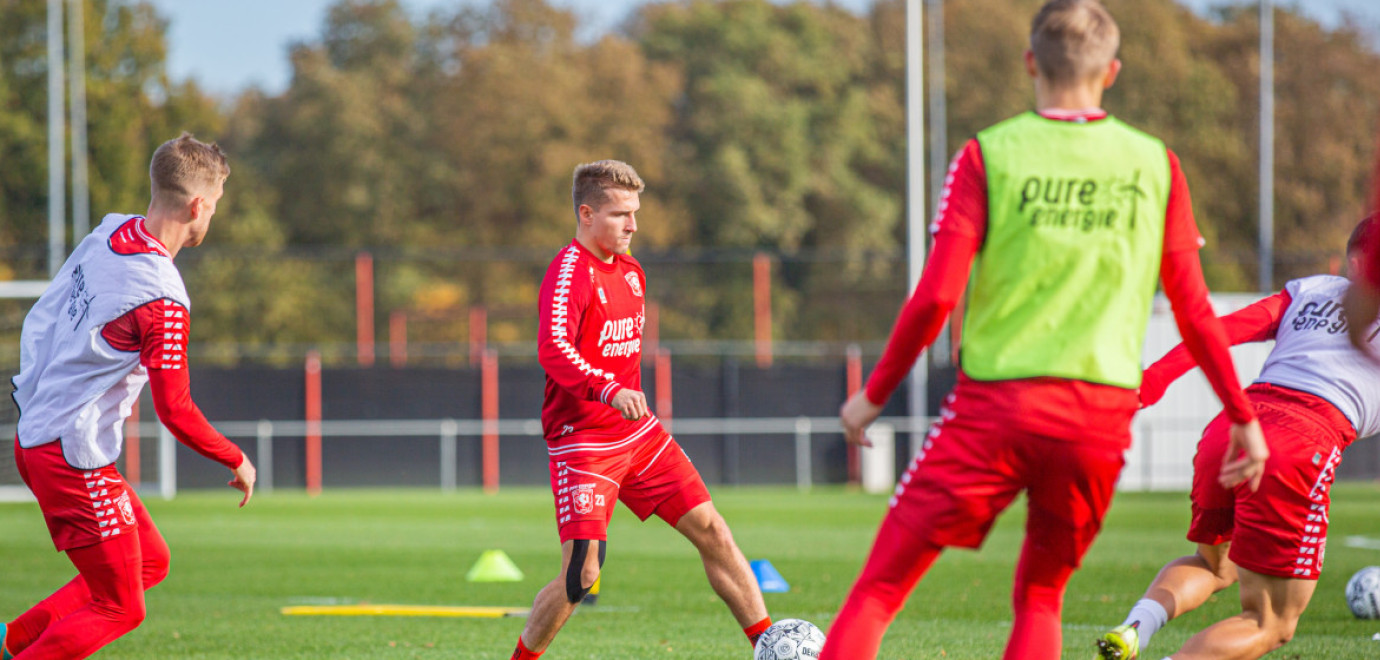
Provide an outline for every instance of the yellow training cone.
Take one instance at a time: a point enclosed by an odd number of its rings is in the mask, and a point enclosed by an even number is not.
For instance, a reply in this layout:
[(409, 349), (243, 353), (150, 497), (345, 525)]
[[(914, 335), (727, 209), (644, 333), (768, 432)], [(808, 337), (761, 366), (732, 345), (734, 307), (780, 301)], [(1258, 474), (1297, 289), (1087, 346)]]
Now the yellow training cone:
[(467, 582), (516, 582), (524, 579), (524, 574), (502, 550), (485, 550), (466, 575)]

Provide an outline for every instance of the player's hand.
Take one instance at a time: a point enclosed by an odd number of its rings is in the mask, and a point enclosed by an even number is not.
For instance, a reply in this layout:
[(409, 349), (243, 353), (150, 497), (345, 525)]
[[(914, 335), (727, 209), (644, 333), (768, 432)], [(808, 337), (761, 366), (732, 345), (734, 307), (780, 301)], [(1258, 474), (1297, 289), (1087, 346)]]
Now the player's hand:
[(244, 456), (241, 465), (233, 470), (234, 478), (228, 482), (228, 485), (243, 492), (244, 496), (239, 505), (242, 508), (251, 499), (256, 479), (256, 470), (254, 466), (247, 456)]
[(631, 421), (635, 421), (649, 414), (646, 397), (643, 392), (624, 387), (614, 396), (609, 405), (619, 411), (624, 418)]
[(1146, 371), (1142, 379), (1142, 383), (1137, 392), (1139, 397), (1140, 404), (1140, 408), (1146, 408), (1153, 405), (1161, 400), (1167, 389), (1168, 383), (1162, 379), (1154, 377), (1150, 369)]
[(1229, 441), (1219, 477), (1219, 483), (1225, 488), (1233, 488), (1242, 483), (1248, 483), (1252, 492), (1258, 490), (1270, 453), (1258, 420), (1254, 420), (1245, 424), (1232, 424), (1229, 433)]
[(1380, 362), (1380, 357), (1371, 345), (1370, 329), (1380, 311), (1380, 293), (1362, 284), (1353, 283), (1348, 289), (1344, 302), (1348, 325), (1348, 334), (1353, 345), (1362, 353), (1374, 361)]
[(866, 397), (865, 390), (861, 389), (845, 402), (840, 410), (840, 421), (847, 444), (866, 447), (871, 447), (873, 443), (865, 436), (865, 430), (880, 414), (882, 407), (873, 403)]

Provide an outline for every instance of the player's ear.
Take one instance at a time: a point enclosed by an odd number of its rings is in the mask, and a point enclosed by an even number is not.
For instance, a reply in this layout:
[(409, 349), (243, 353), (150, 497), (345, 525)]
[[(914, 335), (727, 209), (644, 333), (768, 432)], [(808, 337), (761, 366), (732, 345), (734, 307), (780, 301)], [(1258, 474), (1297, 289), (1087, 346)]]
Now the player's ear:
[(203, 196), (199, 195), (190, 198), (187, 203), (186, 213), (190, 220), (195, 220), (199, 218), (205, 207)]
[(1102, 83), (1102, 89), (1108, 89), (1112, 87), (1116, 80), (1122, 67), (1122, 62), (1118, 59), (1113, 59), (1109, 64), (1104, 76)]
[(1027, 49), (1025, 52), (1023, 57), (1026, 71), (1030, 78), (1037, 78), (1039, 73), (1038, 68), (1033, 51)]

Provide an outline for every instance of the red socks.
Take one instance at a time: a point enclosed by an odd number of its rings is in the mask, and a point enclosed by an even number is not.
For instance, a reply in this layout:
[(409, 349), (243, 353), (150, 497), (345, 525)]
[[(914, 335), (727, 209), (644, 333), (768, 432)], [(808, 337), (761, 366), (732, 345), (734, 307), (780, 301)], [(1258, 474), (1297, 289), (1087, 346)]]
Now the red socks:
[(757, 641), (764, 632), (771, 626), (772, 622), (769, 616), (750, 626), (743, 629), (750, 643), (755, 647)]
[(541, 656), (543, 652), (535, 652), (528, 649), (520, 636), (519, 637), (516, 648), (510, 660), (537, 660)]

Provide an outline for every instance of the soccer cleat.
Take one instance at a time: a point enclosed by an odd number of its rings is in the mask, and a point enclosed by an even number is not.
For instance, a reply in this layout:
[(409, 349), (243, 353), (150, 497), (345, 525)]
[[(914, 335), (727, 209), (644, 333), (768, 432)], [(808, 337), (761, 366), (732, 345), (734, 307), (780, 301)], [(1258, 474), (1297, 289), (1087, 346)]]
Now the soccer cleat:
[(1136, 660), (1139, 656), (1139, 636), (1136, 624), (1118, 626), (1102, 635), (1096, 642), (1099, 660)]

